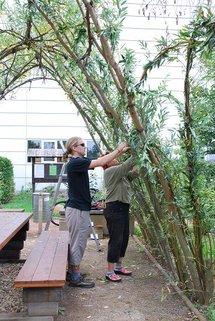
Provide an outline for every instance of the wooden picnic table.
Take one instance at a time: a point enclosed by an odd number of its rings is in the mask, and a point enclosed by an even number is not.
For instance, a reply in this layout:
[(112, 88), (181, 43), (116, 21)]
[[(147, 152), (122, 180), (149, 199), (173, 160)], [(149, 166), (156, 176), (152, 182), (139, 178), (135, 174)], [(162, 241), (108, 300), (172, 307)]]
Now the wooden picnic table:
[(0, 212), (0, 262), (8, 261), (13, 260), (19, 260), (20, 256), (20, 252), (24, 245), (24, 241), (26, 238), (27, 231), (29, 228), (29, 221), (32, 216), (32, 213), (22, 212), (8, 212)]

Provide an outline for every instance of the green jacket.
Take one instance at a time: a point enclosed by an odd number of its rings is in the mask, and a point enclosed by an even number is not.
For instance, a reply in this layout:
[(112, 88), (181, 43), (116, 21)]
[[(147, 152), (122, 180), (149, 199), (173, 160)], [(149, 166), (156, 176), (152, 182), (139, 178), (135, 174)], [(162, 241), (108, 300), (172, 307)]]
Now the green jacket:
[(128, 158), (124, 163), (114, 166), (112, 166), (108, 168), (104, 171), (104, 179), (106, 194), (106, 203), (115, 201), (119, 201), (125, 203), (130, 203), (131, 195), (131, 191), (130, 184), (131, 180), (138, 176), (137, 175), (137, 174), (131, 171), (136, 162), (136, 159), (132, 157)]

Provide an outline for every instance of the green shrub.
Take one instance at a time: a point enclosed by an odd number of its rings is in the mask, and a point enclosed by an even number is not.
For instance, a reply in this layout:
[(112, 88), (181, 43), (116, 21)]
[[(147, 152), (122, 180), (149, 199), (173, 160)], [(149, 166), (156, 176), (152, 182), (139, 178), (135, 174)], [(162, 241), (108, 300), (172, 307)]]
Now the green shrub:
[(142, 237), (143, 236), (140, 228), (138, 225), (135, 225), (134, 230), (134, 234), (139, 237)]
[(13, 166), (10, 160), (4, 157), (0, 157), (0, 204), (4, 204), (11, 200), (13, 198), (14, 194), (14, 189), (15, 191), (14, 184)]
[(32, 191), (31, 189), (28, 189), (15, 193), (14, 197), (8, 203), (4, 205), (5, 208), (12, 209), (17, 209), (15, 208), (23, 209), (27, 212), (32, 212)]

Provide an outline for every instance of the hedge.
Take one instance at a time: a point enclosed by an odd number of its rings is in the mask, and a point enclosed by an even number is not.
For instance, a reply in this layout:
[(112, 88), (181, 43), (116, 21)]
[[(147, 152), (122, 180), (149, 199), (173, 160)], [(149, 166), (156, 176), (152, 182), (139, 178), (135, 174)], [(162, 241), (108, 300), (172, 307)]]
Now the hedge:
[(13, 166), (10, 160), (4, 157), (0, 157), (0, 204), (4, 204), (8, 202), (13, 198), (15, 189), (14, 181)]

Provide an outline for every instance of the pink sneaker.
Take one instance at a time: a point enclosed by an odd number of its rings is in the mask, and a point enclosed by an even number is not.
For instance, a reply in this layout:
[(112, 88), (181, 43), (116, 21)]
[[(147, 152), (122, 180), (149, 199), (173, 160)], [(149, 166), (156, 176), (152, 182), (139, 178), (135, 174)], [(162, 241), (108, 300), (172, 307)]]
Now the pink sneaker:
[(120, 277), (114, 273), (110, 273), (112, 274), (107, 274), (105, 275), (107, 280), (111, 281), (112, 282), (120, 282), (122, 280), (121, 277)]
[(115, 274), (126, 275), (128, 276), (132, 274), (132, 272), (128, 270), (124, 267), (119, 268), (121, 269), (114, 269)]

